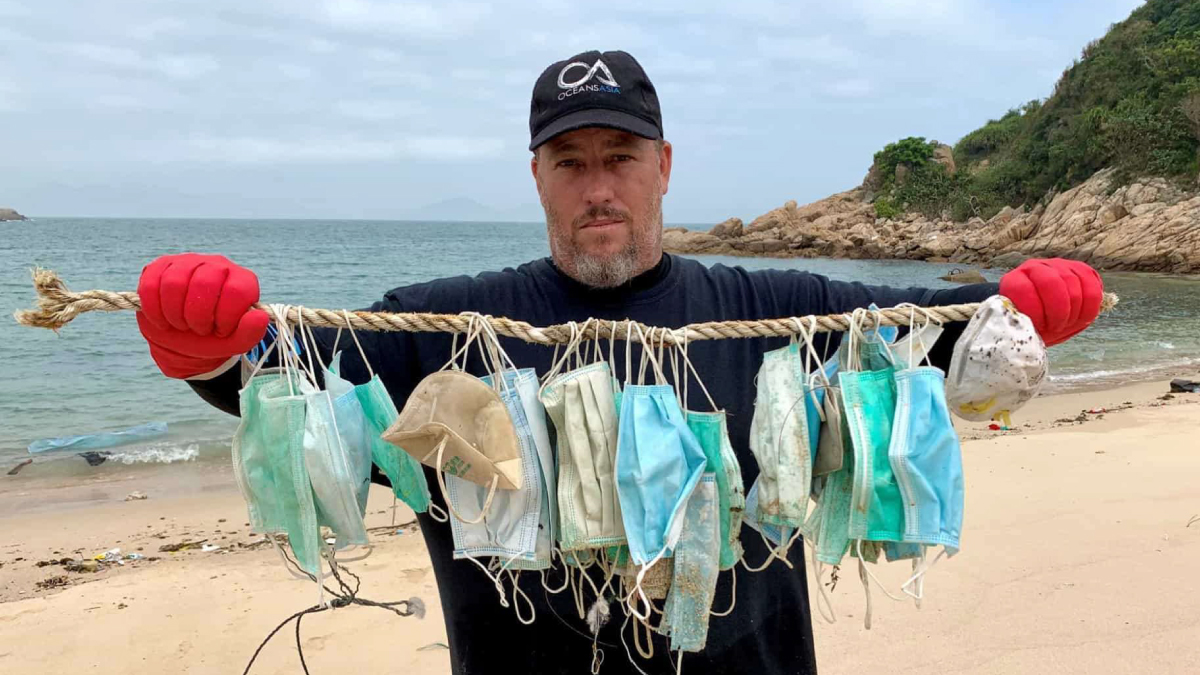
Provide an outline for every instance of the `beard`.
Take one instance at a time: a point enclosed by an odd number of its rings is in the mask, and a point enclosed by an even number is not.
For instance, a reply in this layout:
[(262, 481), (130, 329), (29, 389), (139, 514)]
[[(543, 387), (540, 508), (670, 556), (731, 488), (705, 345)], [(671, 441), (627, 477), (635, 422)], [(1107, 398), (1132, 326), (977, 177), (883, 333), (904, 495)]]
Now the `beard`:
[[(605, 205), (595, 205), (574, 220), (569, 228), (561, 227), (559, 214), (543, 199), (543, 206), (546, 216), (548, 236), (554, 261), (564, 273), (582, 284), (595, 288), (613, 288), (623, 285), (643, 271), (649, 254), (661, 240), (662, 227), (661, 190), (654, 190), (646, 205), (644, 222), (636, 222), (630, 213)], [(601, 255), (585, 252), (574, 237), (583, 223), (598, 219), (621, 219), (629, 225), (629, 238), (625, 246), (614, 253)], [(608, 244), (608, 236), (601, 236), (595, 240), (600, 247)]]

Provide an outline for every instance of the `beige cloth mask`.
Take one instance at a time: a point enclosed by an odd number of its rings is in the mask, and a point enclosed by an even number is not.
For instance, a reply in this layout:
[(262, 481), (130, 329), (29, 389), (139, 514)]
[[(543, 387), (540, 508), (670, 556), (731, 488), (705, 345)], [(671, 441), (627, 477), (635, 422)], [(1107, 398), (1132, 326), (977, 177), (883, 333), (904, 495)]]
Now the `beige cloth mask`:
[(522, 470), (518, 435), (504, 403), (494, 389), (475, 376), (456, 370), (443, 370), (425, 377), (410, 396), (396, 421), (383, 435), (383, 439), (403, 449), (423, 464), (450, 475), (487, 487), (514, 490), (522, 488)]

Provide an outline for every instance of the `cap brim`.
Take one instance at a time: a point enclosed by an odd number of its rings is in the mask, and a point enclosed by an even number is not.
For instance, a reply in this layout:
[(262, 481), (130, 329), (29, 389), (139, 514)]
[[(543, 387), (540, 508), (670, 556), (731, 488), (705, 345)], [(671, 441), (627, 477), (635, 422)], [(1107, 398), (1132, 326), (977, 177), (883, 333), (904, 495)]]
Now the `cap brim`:
[(654, 124), (629, 113), (608, 109), (597, 108), (577, 111), (563, 116), (550, 123), (532, 139), (529, 147), (531, 151), (560, 134), (584, 128), (595, 127), (608, 128), (626, 131), (647, 139), (656, 140), (661, 139), (661, 134)]

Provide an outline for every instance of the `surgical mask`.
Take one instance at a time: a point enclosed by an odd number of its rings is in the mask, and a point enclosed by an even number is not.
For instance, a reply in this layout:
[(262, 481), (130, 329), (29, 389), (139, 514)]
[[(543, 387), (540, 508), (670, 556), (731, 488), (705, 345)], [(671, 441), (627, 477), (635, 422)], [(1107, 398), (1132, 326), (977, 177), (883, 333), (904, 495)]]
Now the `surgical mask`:
[[(617, 488), (631, 559), (641, 567), (636, 584), (646, 611), (640, 612), (631, 606), (631, 610), (639, 619), (646, 620), (649, 615), (649, 603), (639, 588), (648, 568), (670, 553), (678, 541), (683, 524), (684, 507), (699, 481), (707, 463), (703, 450), (687, 425), (673, 388), (667, 384), (628, 384), (625, 388), (620, 416), (616, 460)], [(643, 345), (643, 372), (647, 361), (653, 364), (655, 376), (660, 383), (665, 379), (649, 342), (637, 324), (630, 323), (639, 334)], [(629, 347), (627, 343), (627, 364), (629, 360)]]
[(687, 355), (687, 342), (683, 341), (682, 348), (672, 353), (681, 355), (685, 369), (682, 373), (678, 363), (674, 363), (674, 372), (683, 379), (681, 400), (687, 403), (690, 380), (694, 377), (712, 410), (708, 412), (685, 410), (686, 423), (698, 441), (706, 457), (706, 473), (711, 473), (714, 477), (717, 495), (717, 514), (720, 532), (719, 569), (723, 571), (734, 568), (743, 555), (740, 533), (746, 507), (745, 491), (740, 463), (732, 447), (728, 431), (726, 413), (718, 407)]
[(719, 510), (716, 477), (713, 473), (705, 473), (689, 500), (685, 512), (683, 529), (673, 557), (674, 565), (671, 588), (665, 602), (659, 632), (669, 637), (671, 651), (701, 652), (706, 644), (710, 614), (715, 594), (718, 577), (718, 555), (722, 544), (718, 518)]
[[(507, 370), (499, 374), (506, 382), (500, 393), (517, 430), (523, 470), (520, 490), (497, 490), (489, 508), (485, 509), (489, 494), (488, 488), (453, 477), (447, 477), (450, 503), (462, 518), (450, 518), (455, 545), (454, 558), (459, 559), (495, 556), (507, 562), (511, 559), (535, 562), (539, 535), (543, 531), (546, 537), (543, 543), (544, 561), (549, 565), (549, 529), (540, 528), (544, 483), (541, 475), (543, 462), (538, 447), (540, 438), (550, 450), (543, 420), (531, 420), (521, 399), (530, 394), (539, 413), (541, 408), (536, 399), (536, 374), (531, 368), (519, 371)], [(487, 375), (481, 379), (490, 385), (497, 376)], [(542, 433), (535, 434), (532, 427), (540, 422)]]
[[(306, 396), (317, 390), (310, 380), (304, 378), (294, 362), (294, 351), (286, 347), (292, 344), (290, 328), (279, 319), (277, 327), (288, 339), (275, 342), (253, 369), (239, 394), (241, 418), (233, 439), (232, 456), (236, 480), (247, 504), (251, 526), (255, 531), (267, 534), (287, 533), (288, 543), (301, 569), (320, 578), (321, 572), (321, 543), (313, 492), (305, 460), (305, 438)], [(274, 372), (258, 374), (276, 345), (280, 345), (280, 367)], [(286, 316), (286, 308), (279, 306), (276, 316)]]
[(902, 494), (905, 519), (903, 541), (918, 544), (944, 546), (948, 554), (953, 555), (959, 549), (964, 503), (964, 480), (960, 442), (953, 428), (945, 398), (944, 376), (940, 370), (929, 366), (899, 372), (896, 376), (897, 397), (896, 414), (889, 455)]
[(565, 552), (622, 545), (626, 540), (617, 493), (614, 468), (617, 449), (618, 421), (609, 364), (601, 361), (550, 378), (541, 389), (539, 397), (556, 428), (559, 464), (557, 499), (560, 512), (559, 546)]
[[(392, 398), (378, 376), (373, 370), (354, 331), (349, 331), (370, 377), (366, 384), (354, 386), (353, 390), (362, 410), (366, 436), (371, 462), (378, 466), (391, 483), (393, 494), (411, 508), (416, 513), (424, 513), (430, 510), (430, 491), (420, 463), (408, 453), (383, 439), (383, 435), (397, 419), (399, 415)], [(333, 347), (335, 354), (331, 361), (330, 371), (340, 379), (340, 352), (336, 351), (342, 333), (339, 328)], [(439, 519), (444, 520), (444, 514)]]
[(901, 541), (903, 534), (903, 500), (887, 454), (891, 438), (892, 422), (895, 411), (895, 386), (893, 370), (886, 369), (867, 372), (842, 372), (841, 377), (841, 391), (852, 443), (855, 449), (854, 497), (850, 523), (850, 534), (853, 539), (868, 539), (874, 541)]
[(743, 551), (740, 539), (740, 532), (746, 506), (741, 470), (729, 439), (725, 412), (688, 412), (686, 416), (687, 424), (697, 439), (707, 459), (706, 471), (713, 475), (717, 496), (717, 512), (720, 545), (719, 558), (719, 570), (732, 569), (742, 557)]
[(1000, 420), (1007, 426), (1012, 426), (1008, 415), (1021, 407), (1036, 395), (1048, 375), (1048, 358), (1045, 345), (1029, 318), (1020, 312), (1004, 296), (993, 296), (985, 301), (970, 321), (955, 345), (947, 378), (947, 402), (953, 412), (964, 419), (975, 421)]
[(765, 353), (757, 378), (757, 393), (750, 431), (750, 448), (759, 465), (759, 499), (757, 520), (761, 523), (795, 528), (801, 525), (805, 519), (812, 478), (812, 459), (816, 435), (810, 432), (804, 371), (798, 350), (790, 346)]
[(472, 344), (478, 344), (490, 373), (478, 380), (505, 406), (505, 419), (513, 432), (519, 454), (517, 465), (522, 470), (516, 489), (495, 489), (496, 478), (487, 486), (453, 476), (438, 476), (445, 493), (454, 545), (453, 558), (472, 561), (491, 579), (499, 595), (502, 606), (510, 606), (500, 575), (507, 573), (511, 581), (515, 601), (522, 596), (529, 609), (528, 617), (522, 616), (519, 603), (515, 608), (519, 620), (527, 624), (534, 622), (533, 605), (519, 588), (516, 571), (549, 568), (553, 536), (553, 514), (546, 477), (551, 476), (552, 452), (545, 424), (545, 413), (537, 398), (537, 376), (533, 369), (518, 370), (500, 347), (498, 338), (483, 317), (475, 317), (467, 342), (450, 362), (456, 364), (457, 355), (465, 356)]

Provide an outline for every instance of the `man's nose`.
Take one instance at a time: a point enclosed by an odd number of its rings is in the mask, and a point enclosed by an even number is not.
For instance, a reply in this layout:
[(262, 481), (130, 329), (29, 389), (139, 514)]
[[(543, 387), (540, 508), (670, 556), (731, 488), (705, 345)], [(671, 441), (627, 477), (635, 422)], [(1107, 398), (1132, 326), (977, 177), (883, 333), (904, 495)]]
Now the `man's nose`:
[(590, 205), (611, 203), (616, 198), (611, 173), (603, 170), (594, 170), (589, 172), (584, 194), (585, 201)]

